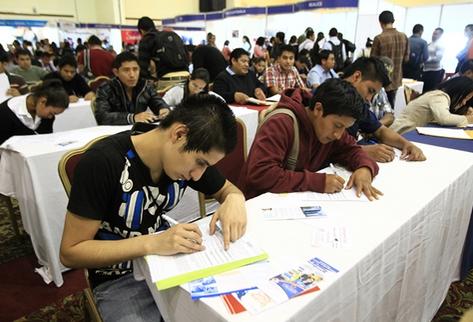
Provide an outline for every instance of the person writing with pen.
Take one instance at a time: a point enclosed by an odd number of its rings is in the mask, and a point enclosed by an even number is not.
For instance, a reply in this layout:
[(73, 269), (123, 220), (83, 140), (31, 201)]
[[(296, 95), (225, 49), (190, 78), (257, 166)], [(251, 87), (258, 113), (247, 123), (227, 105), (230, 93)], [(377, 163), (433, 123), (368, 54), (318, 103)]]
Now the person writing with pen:
[[(159, 321), (160, 315), (145, 281), (134, 281), (132, 260), (149, 254), (170, 255), (181, 253), (191, 253), (203, 250), (202, 234), (197, 225), (184, 223), (170, 226), (163, 215), (175, 207), (182, 197), (187, 186), (213, 197), (222, 204), (210, 222), (210, 234), (215, 233), (217, 220), (221, 224), (225, 248), (231, 247), (231, 242), (239, 239), (246, 231), (246, 215), (244, 195), (217, 171), (214, 165), (236, 146), (236, 120), (230, 108), (219, 98), (212, 95), (199, 94), (190, 96), (180, 104), (154, 129), (142, 134), (134, 135), (127, 131), (110, 136), (94, 144), (83, 156), (75, 171), (66, 217), (59, 258), (65, 266), (75, 268), (89, 268), (89, 278), (97, 300), (98, 307), (104, 321), (116, 321), (126, 316), (128, 321)], [(133, 294), (134, 301), (130, 303), (129, 294)]]

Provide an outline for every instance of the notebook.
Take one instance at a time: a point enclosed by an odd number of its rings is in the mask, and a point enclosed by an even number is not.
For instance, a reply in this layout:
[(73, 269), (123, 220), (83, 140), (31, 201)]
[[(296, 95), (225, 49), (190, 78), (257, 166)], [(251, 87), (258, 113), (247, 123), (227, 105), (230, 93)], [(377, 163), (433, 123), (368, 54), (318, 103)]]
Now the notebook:
[(245, 265), (268, 259), (268, 254), (256, 245), (249, 236), (244, 236), (237, 241), (230, 244), (228, 251), (224, 251), (223, 236), (220, 230), (210, 237), (209, 232), (209, 226), (210, 216), (197, 222), (202, 234), (203, 243), (205, 246), (205, 250), (190, 254), (181, 254), (170, 256), (152, 255), (144, 256), (149, 267), (151, 278), (159, 290), (163, 290), (195, 280), (231, 270)]

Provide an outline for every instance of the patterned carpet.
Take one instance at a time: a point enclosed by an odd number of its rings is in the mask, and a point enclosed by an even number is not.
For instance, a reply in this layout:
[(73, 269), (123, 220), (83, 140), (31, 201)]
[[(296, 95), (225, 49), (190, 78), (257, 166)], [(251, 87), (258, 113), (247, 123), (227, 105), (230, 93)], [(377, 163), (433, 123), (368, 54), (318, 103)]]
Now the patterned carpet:
[[(80, 322), (89, 320), (85, 307), (85, 298), (83, 292), (81, 291), (70, 295), (35, 312), (14, 321), (17, 322), (44, 322), (48, 321), (57, 322), (65, 321), (69, 322), (74, 321)], [(33, 254), (33, 249), (30, 240), (24, 232), (20, 219), (18, 207), (14, 204), (19, 225), (24, 237), (19, 239), (15, 237), (7, 212), (6, 204), (0, 198), (0, 264), (5, 263), (17, 258)], [(464, 312), (473, 306), (473, 270), (464, 281), (453, 283), (443, 304), (432, 321), (435, 322), (443, 322), (458, 321)]]

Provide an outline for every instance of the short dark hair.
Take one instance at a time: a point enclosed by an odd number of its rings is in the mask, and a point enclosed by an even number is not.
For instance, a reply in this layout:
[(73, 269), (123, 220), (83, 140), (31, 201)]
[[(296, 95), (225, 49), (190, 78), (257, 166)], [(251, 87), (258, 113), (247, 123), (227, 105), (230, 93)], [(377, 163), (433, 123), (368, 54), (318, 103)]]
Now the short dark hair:
[(444, 33), (444, 29), (440, 27), (437, 27), (437, 29), (436, 27), (434, 31), (439, 31), (443, 34)]
[(459, 70), (460, 74), (463, 74), (467, 72), (468, 71), (472, 71), (473, 73), (473, 58), (462, 63)]
[(438, 87), (438, 89), (446, 93), (450, 98), (450, 108), (449, 106), (450, 113), (464, 115), (467, 111), (469, 106), (458, 106), (463, 99), (473, 92), (473, 81), (469, 77), (463, 76), (452, 78), (442, 83)]
[(156, 29), (155, 28), (155, 25), (152, 19), (146, 16), (142, 16), (138, 21), (137, 28), (140, 30), (147, 31), (145, 32)]
[(334, 54), (333, 53), (331, 50), (323, 49), (325, 50), (321, 50), (317, 56), (317, 59), (316, 64), (321, 64), (322, 60), (327, 60), (329, 58), (330, 54)]
[(280, 31), (276, 33), (276, 38), (277, 38), (282, 42), (280, 43), (284, 43), (285, 35), (285, 33), (281, 31)]
[(246, 55), (249, 57), (249, 53), (245, 50), (242, 48), (237, 48), (233, 50), (230, 55), (230, 65), (232, 60), (233, 59), (238, 60), (241, 56)]
[(354, 87), (353, 85), (346, 81), (338, 78), (332, 78), (325, 81), (316, 89), (315, 93), (310, 102), (309, 108), (313, 111), (317, 102), (321, 103), (323, 107), (323, 117), (332, 114), (352, 117), (358, 120), (361, 118), (364, 103), (360, 95)]
[(381, 12), (381, 14), (379, 16), (379, 22), (383, 24), (395, 23), (393, 22), (395, 21), (393, 13), (391, 11), (387, 11), (388, 10)]
[(41, 85), (37, 86), (32, 90), (31, 95), (36, 99), (42, 97), (46, 98), (46, 106), (51, 106), (63, 108), (67, 108), (69, 105), (69, 96), (63, 87), (62, 82), (58, 79), (49, 79), (42, 82)]
[(306, 29), (306, 38), (310, 38), (310, 37), (314, 36), (314, 31), (311, 27), (310, 29)]
[(204, 68), (198, 68), (194, 70), (193, 71), (190, 77), (191, 80), (199, 79), (204, 81), (207, 85), (208, 84), (210, 80), (210, 76), (208, 71)]
[(264, 62), (266, 61), (265, 58), (260, 56), (261, 57), (254, 56), (252, 60), (252, 63), (255, 65), (263, 61)]
[(5, 63), (9, 62), (9, 53), (8, 53), (5, 51), (0, 51), (0, 61), (1, 63)]
[(335, 28), (331, 28), (329, 31), (329, 36), (332, 37), (337, 37), (338, 35), (338, 30)]
[(119, 69), (124, 62), (133, 61), (134, 61), (139, 64), (138, 58), (131, 52), (127, 51), (126, 51), (117, 55), (114, 60), (112, 64), (112, 68)]
[(96, 45), (101, 46), (102, 44), (102, 42), (97, 36), (93, 35), (92, 35), (88, 38), (87, 43), (90, 45)]
[(413, 34), (416, 34), (420, 32), (423, 32), (424, 29), (423, 25), (419, 24), (415, 24), (412, 30)]
[(26, 56), (26, 55), (30, 57), (31, 59), (31, 54), (29, 50), (21, 48), (22, 49), (17, 49), (15, 52), (15, 57), (17, 58), (21, 55)]
[(362, 75), (362, 80), (377, 81), (381, 83), (383, 87), (387, 86), (391, 83), (388, 72), (383, 62), (379, 59), (375, 57), (360, 57), (343, 71), (344, 79), (352, 75), (357, 71), (360, 71)]
[(70, 55), (65, 55), (59, 59), (58, 65), (59, 69), (61, 69), (65, 66), (67, 65), (77, 68), (77, 62), (74, 56)]
[(235, 116), (232, 111), (222, 99), (214, 95), (204, 94), (192, 95), (185, 99), (170, 112), (160, 123), (159, 127), (163, 129), (170, 128), (173, 124), (178, 122), (184, 124), (188, 128), (187, 141), (183, 151), (197, 151), (207, 153), (213, 148), (226, 154), (230, 153), (236, 145), (237, 139), (237, 133)]
[(285, 52), (289, 52), (295, 55), (294, 47), (288, 44), (284, 44), (278, 47), (277, 58), (281, 57), (284, 51)]
[(261, 37), (258, 37), (256, 41), (256, 45), (263, 46), (265, 42), (265, 38), (260, 36)]

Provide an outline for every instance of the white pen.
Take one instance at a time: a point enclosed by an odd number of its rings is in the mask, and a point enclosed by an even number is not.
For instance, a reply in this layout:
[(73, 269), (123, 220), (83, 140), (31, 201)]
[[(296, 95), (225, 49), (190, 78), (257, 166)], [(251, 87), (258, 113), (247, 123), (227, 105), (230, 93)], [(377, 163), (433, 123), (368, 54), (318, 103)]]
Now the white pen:
[(171, 227), (179, 224), (179, 222), (172, 218), (166, 215), (161, 215), (161, 217), (167, 221), (170, 225)]
[(333, 164), (334, 163), (330, 163), (329, 165), (331, 169), (335, 175), (338, 175), (335, 167)]

